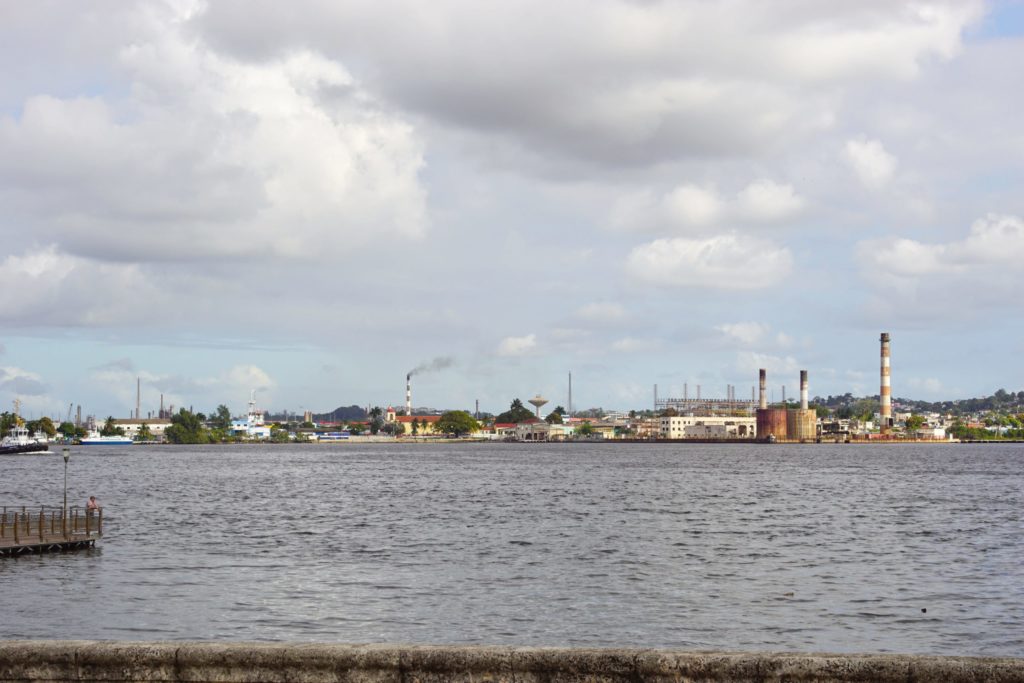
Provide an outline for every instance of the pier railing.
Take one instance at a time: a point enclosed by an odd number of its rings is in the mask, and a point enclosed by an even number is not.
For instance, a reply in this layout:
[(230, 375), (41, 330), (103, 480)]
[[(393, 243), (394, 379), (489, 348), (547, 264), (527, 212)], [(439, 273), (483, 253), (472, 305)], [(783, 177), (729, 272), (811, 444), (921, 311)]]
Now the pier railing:
[(102, 537), (103, 525), (103, 510), (87, 511), (76, 507), (68, 510), (43, 506), (36, 508), (4, 506), (0, 510), (0, 548), (9, 547), (43, 545), (94, 540)]

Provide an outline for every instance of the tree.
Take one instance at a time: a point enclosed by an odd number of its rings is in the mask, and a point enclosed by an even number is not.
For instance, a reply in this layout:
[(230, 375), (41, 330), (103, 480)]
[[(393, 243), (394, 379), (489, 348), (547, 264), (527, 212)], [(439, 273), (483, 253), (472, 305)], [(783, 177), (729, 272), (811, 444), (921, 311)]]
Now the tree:
[(150, 441), (154, 440), (154, 436), (148, 424), (143, 422), (136, 436), (136, 441)]
[(587, 437), (592, 436), (595, 430), (589, 422), (585, 422), (575, 428), (574, 432), (576, 436)]
[(909, 434), (917, 431), (924, 425), (925, 419), (920, 415), (913, 414), (905, 420), (905, 431)]
[(378, 433), (384, 425), (383, 415), (383, 411), (379, 406), (372, 408), (369, 412), (369, 418), (370, 416), (369, 427), (370, 433), (374, 435)]
[(226, 432), (231, 426), (232, 418), (229, 408), (223, 404), (219, 404), (209, 420), (212, 427)]
[(420, 428), (420, 422), (418, 418), (414, 418), (411, 423), (412, 435), (414, 436), (418, 435)]
[(116, 426), (113, 416), (109, 416), (106, 421), (100, 432), (100, 436), (109, 436), (118, 435), (123, 436), (125, 432), (123, 428)]
[(438, 431), (455, 436), (459, 436), (476, 431), (480, 428), (479, 424), (467, 411), (449, 411), (442, 414), (435, 427)]
[(405, 425), (396, 421), (395, 422), (387, 423), (381, 428), (381, 431), (387, 434), (398, 436), (404, 434), (405, 430)]
[(513, 400), (508, 411), (502, 413), (495, 417), (495, 422), (502, 423), (516, 423), (526, 421), (534, 417), (534, 413), (523, 405), (519, 398)]
[(165, 431), (165, 437), (170, 443), (181, 444), (189, 444), (210, 443), (210, 437), (203, 424), (204, 420), (202, 414), (193, 413), (182, 407), (178, 414), (171, 416), (171, 424)]
[(46, 435), (48, 438), (52, 438), (56, 435), (57, 431), (50, 417), (45, 416), (37, 420), (29, 422), (27, 426), (32, 433), (37, 435), (41, 433)]
[(556, 411), (553, 411), (546, 416), (545, 421), (550, 424), (563, 424), (563, 418), (562, 413), (558, 412), (556, 408)]
[(76, 429), (75, 425), (71, 422), (63, 422), (57, 427), (57, 431), (62, 434), (65, 438), (70, 439), (76, 436)]

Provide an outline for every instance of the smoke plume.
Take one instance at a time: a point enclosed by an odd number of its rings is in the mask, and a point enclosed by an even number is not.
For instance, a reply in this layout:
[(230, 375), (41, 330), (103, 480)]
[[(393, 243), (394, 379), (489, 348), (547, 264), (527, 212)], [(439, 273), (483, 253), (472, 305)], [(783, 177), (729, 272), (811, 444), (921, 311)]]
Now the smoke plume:
[(454, 363), (454, 359), (450, 357), (437, 357), (431, 361), (422, 363), (408, 372), (408, 377), (427, 372), (436, 372), (451, 367)]

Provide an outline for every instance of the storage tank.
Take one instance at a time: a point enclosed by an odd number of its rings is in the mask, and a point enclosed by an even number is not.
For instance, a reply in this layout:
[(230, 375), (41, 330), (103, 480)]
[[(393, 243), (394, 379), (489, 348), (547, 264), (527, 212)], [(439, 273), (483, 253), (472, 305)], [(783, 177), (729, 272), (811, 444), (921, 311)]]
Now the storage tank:
[(759, 409), (756, 414), (756, 438), (761, 439), (765, 439), (774, 438), (779, 440), (783, 440), (787, 438), (787, 411), (784, 409), (766, 408), (768, 409)]
[(811, 409), (800, 409), (787, 411), (787, 428), (788, 438), (792, 440), (807, 441), (813, 441), (817, 439), (817, 415), (815, 410)]

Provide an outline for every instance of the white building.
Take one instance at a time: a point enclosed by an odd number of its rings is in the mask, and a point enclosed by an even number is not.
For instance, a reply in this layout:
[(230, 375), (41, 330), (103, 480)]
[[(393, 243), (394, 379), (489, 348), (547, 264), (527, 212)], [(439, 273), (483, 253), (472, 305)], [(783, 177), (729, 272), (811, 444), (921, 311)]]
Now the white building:
[(661, 417), (660, 437), (667, 439), (729, 439), (746, 438), (753, 439), (756, 435), (756, 418), (752, 416), (698, 416), (688, 415), (682, 416)]
[(122, 419), (114, 420), (114, 425), (119, 428), (123, 429), (125, 435), (136, 440), (143, 425), (147, 425), (154, 440), (163, 440), (165, 431), (171, 424), (170, 420), (154, 418), (152, 419)]

